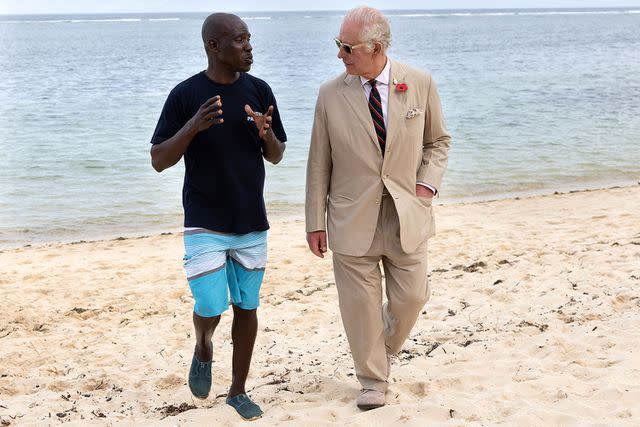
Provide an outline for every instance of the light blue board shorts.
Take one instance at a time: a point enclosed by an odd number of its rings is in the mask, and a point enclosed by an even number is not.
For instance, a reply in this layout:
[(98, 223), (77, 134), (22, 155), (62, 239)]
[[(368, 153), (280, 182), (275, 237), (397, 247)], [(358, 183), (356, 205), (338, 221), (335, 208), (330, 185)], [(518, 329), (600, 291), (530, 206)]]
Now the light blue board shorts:
[(259, 292), (264, 275), (267, 258), (267, 231), (254, 232), (242, 235), (217, 233), (203, 228), (185, 228), (184, 235), (185, 254), (184, 259), (184, 266), (193, 297), (195, 301), (194, 312), (201, 317), (213, 317), (221, 314), (228, 309), (230, 303), (242, 309), (251, 310), (259, 307)]

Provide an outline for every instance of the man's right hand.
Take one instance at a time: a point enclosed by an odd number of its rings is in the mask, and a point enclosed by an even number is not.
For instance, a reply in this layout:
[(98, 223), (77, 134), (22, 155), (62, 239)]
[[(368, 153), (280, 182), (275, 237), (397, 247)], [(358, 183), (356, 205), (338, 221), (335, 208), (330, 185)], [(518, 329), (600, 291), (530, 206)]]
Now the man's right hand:
[(223, 112), (221, 108), (222, 104), (221, 97), (217, 95), (209, 99), (204, 103), (200, 107), (194, 116), (190, 120), (190, 127), (193, 131), (194, 134), (198, 133), (207, 129), (213, 125), (223, 123), (223, 119), (221, 116)]
[(313, 254), (321, 258), (324, 258), (324, 254), (327, 250), (327, 240), (325, 231), (315, 231), (307, 233), (307, 241), (310, 249)]
[(152, 165), (158, 173), (176, 164), (181, 158), (191, 142), (198, 133), (207, 129), (215, 124), (219, 124), (223, 122), (221, 105), (222, 107), (222, 102), (220, 96), (214, 96), (202, 104), (194, 116), (174, 135), (170, 138), (158, 144), (153, 144), (150, 151), (152, 161)]

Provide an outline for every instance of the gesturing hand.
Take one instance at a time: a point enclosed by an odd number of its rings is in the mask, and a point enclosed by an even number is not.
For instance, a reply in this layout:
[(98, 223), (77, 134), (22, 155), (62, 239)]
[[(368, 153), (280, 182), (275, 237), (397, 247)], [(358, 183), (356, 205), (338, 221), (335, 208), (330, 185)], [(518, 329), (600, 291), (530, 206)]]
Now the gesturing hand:
[(223, 112), (221, 108), (222, 106), (221, 96), (214, 96), (203, 103), (194, 116), (190, 119), (191, 125), (195, 128), (196, 132), (204, 131), (213, 125), (223, 123), (223, 118), (221, 116)]
[(258, 130), (260, 139), (264, 139), (271, 126), (272, 118), (274, 107), (270, 106), (265, 114), (258, 113), (254, 112), (248, 104), (245, 107), (245, 111), (249, 116), (253, 118), (255, 124)]

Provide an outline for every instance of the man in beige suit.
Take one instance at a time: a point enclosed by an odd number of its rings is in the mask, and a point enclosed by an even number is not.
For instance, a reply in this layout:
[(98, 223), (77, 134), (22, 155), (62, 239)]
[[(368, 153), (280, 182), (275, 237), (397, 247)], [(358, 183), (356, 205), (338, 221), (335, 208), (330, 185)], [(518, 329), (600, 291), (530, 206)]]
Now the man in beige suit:
[[(371, 409), (384, 405), (392, 356), (399, 352), (429, 296), (427, 276), (427, 239), (434, 234), (432, 199), (439, 189), (447, 164), (450, 136), (445, 128), (435, 83), (430, 75), (389, 59), (386, 54), (391, 38), (388, 20), (377, 9), (362, 7), (351, 10), (345, 17), (336, 41), (346, 72), (322, 85), (318, 96), (307, 167), (306, 212), (307, 239), (311, 252), (322, 258), (327, 249), (327, 238), (333, 253), (333, 264), (342, 318), (362, 391), (357, 402), (359, 409)], [(384, 269), (387, 301), (383, 306), (381, 263)]]

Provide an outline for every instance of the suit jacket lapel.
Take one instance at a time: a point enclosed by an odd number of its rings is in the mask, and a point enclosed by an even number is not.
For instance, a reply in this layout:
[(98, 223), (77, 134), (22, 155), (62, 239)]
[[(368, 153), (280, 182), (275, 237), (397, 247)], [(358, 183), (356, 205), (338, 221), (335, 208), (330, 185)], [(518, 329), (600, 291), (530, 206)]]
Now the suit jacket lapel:
[(381, 150), (377, 141), (377, 138), (367, 102), (365, 98), (360, 79), (357, 76), (347, 75), (345, 79), (345, 85), (342, 92), (348, 104), (358, 119), (358, 121), (367, 133), (370, 140), (381, 153)]
[(391, 65), (389, 86), (387, 119), (387, 129), (386, 146), (389, 147), (395, 143), (395, 138), (400, 129), (402, 128), (405, 117), (405, 113), (407, 109), (406, 102), (407, 97), (405, 92), (396, 92), (394, 83), (394, 79), (399, 83), (405, 83), (406, 73), (403, 67), (398, 63), (392, 60)]

